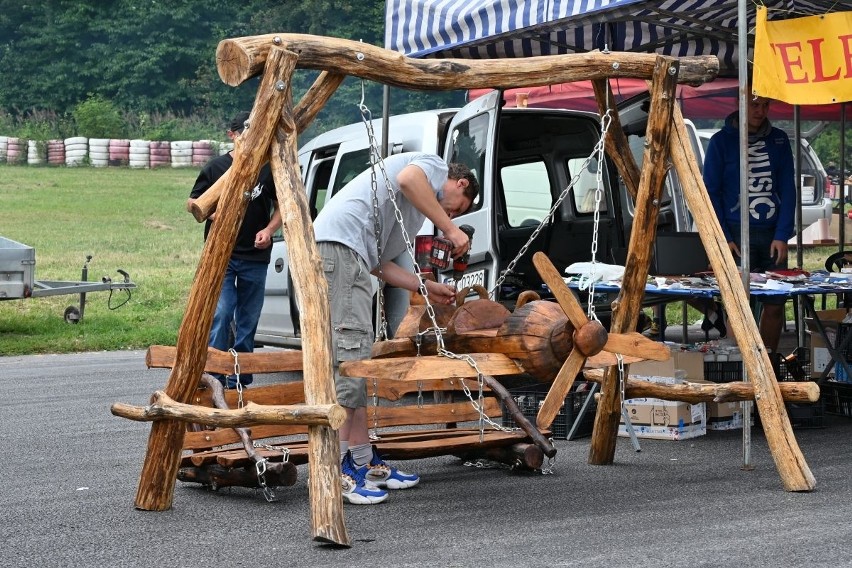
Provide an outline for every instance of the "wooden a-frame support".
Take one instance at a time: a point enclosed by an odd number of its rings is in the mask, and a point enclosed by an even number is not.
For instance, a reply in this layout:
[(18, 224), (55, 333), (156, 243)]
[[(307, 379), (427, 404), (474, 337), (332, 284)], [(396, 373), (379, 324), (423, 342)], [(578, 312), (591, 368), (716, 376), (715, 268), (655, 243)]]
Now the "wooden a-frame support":
[[(627, 330), (638, 316), (654, 231), (658, 197), (664, 176), (668, 151), (681, 180), (730, 313), (730, 326), (742, 349), (771, 451), (787, 491), (813, 490), (815, 482), (796, 443), (765, 350), (754, 350), (752, 340), (759, 334), (720, 227), (713, 214), (677, 108), (673, 104), (674, 82), (698, 84), (714, 79), (719, 67), (715, 57), (664, 58), (653, 54), (611, 53), (572, 54), (515, 60), (417, 60), (360, 42), (296, 34), (272, 34), (221, 41), (217, 51), (218, 70), (224, 82), (234, 87), (257, 75), (263, 75), (247, 129), (236, 142), (234, 163), (229, 172), (197, 201), (192, 213), (201, 221), (215, 209), (219, 212), (202, 253), (178, 336), (174, 364), (164, 393), (178, 403), (188, 403), (199, 382), (207, 352), (207, 339), (218, 295), (209, 292), (219, 288), (246, 205), (242, 190), (251, 184), (263, 163), (270, 160), (276, 185), (297, 295), (308, 300), (302, 306), (304, 382), (306, 404), (334, 404), (328, 305), (319, 298), (326, 297), (325, 285), (296, 156), (297, 134), (306, 127), (348, 74), (409, 89), (432, 90), (515, 87), (592, 80), (603, 109), (608, 91), (607, 78), (622, 77), (653, 79), (652, 103), (644, 170), (641, 175), (626, 149), (626, 141), (615, 114), (606, 148), (638, 203), (622, 293), (614, 310), (613, 331)], [(338, 437), (333, 427), (321, 425), (309, 428), (311, 525), (314, 540), (349, 546), (340, 494)], [(147, 510), (165, 510), (171, 506), (184, 433), (184, 423), (166, 419), (153, 423), (136, 497), (136, 507)], [(597, 415), (590, 454), (590, 463), (612, 462), (617, 430), (618, 393), (611, 370), (605, 375), (601, 407)], [(321, 69), (321, 75), (296, 108), (291, 108), (291, 77), (296, 68)]]

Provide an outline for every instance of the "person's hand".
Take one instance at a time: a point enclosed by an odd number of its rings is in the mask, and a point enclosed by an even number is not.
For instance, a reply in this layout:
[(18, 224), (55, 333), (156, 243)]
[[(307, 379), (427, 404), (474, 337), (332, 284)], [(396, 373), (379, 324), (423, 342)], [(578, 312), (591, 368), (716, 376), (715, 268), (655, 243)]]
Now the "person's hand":
[(453, 244), (453, 250), (452, 255), (454, 259), (460, 257), (469, 251), (470, 247), (470, 239), (467, 234), (456, 226), (454, 224), (453, 227), (450, 231), (444, 231), (444, 237), (451, 241)]
[(783, 264), (787, 260), (788, 254), (788, 247), (787, 243), (781, 240), (772, 240), (770, 247), (770, 256), (776, 265)]
[(425, 284), (429, 300), (434, 303), (449, 305), (452, 305), (456, 299), (456, 291), (454, 287), (450, 285), (429, 280), (425, 280)]
[(730, 241), (727, 243), (731, 252), (735, 258), (739, 258), (741, 255), (741, 253), (739, 248), (734, 241)]
[(271, 233), (264, 229), (259, 231), (256, 235), (254, 244), (255, 248), (260, 249), (264, 249), (269, 247), (272, 243)]

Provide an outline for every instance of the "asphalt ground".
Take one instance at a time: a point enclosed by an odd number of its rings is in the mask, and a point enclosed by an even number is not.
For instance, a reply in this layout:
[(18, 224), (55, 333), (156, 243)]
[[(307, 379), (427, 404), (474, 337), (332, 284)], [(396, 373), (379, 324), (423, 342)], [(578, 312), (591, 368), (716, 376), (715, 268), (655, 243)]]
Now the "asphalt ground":
[[(392, 493), (388, 501), (377, 506), (345, 506), (346, 524), (354, 545), (347, 549), (320, 545), (310, 540), (306, 468), (300, 465), (297, 485), (276, 490), (279, 500), (269, 504), (258, 491), (243, 489), (209, 491), (194, 485), (177, 483), (172, 509), (164, 512), (141, 512), (132, 506), (151, 425), (111, 416), (109, 406), (117, 401), (144, 405), (153, 391), (165, 387), (167, 370), (146, 370), (142, 351), (0, 358), (0, 376), (6, 388), (0, 400), (0, 424), (4, 446), (0, 469), (0, 562), (8, 567), (99, 566), (608, 566), (698, 567), (707, 566), (852, 566), (852, 419), (827, 415), (824, 429), (796, 430), (798, 442), (818, 485), (812, 493), (785, 492), (761, 430), (753, 429), (751, 453), (754, 470), (742, 469), (742, 431), (714, 432), (686, 442), (641, 440), (641, 452), (635, 452), (627, 439), (618, 439), (614, 466), (588, 465), (589, 438), (555, 442), (558, 453), (553, 475), (520, 474), (503, 468), (475, 468), (449, 456), (400, 463), (423, 476), (419, 487)], [(256, 382), (280, 380), (276, 375), (258, 375)]]

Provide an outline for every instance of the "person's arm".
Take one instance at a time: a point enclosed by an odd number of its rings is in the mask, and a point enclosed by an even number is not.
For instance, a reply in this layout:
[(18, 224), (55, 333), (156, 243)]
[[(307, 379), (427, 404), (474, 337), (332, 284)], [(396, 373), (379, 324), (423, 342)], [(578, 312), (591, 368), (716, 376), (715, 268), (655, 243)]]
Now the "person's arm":
[(739, 258), (740, 252), (727, 225), (725, 218), (724, 193), (724, 178), (725, 164), (724, 139), (719, 135), (714, 135), (711, 140), (706, 151), (703, 169), (703, 178), (714, 212), (721, 227), (727, 243), (734, 256)]
[(411, 202), (413, 206), (427, 217), (454, 245), (453, 256), (459, 256), (467, 252), (469, 248), (469, 237), (454, 224), (442, 207), (431, 187), (424, 171), (417, 166), (410, 164), (401, 170), (397, 177), (397, 182), (403, 195)]
[(773, 165), (775, 172), (774, 182), (778, 185), (778, 193), (780, 204), (779, 216), (770, 252), (776, 263), (780, 263), (786, 260), (788, 252), (787, 242), (795, 233), (796, 189), (794, 162), (792, 151), (788, 139), (784, 134), (785, 143), (781, 147)]
[[(381, 264), (381, 278), (388, 284), (411, 291), (419, 291), (420, 281), (416, 274), (390, 261)], [(427, 293), (430, 300), (435, 303), (445, 304), (449, 305), (455, 302), (456, 294), (455, 288), (447, 284), (439, 283), (428, 279), (424, 279)], [(379, 269), (374, 269), (371, 274), (379, 277)]]
[(272, 245), (272, 238), (274, 234), (282, 225), (282, 219), (279, 207), (277, 201), (273, 201), (273, 212), (266, 227), (262, 229), (256, 234), (254, 246), (259, 249), (265, 249)]

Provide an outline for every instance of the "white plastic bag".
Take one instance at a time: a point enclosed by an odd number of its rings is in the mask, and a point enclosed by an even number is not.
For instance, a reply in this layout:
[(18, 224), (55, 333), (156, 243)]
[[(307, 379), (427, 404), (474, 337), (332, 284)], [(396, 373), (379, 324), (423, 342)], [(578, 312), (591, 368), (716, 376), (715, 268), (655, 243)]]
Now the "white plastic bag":
[(620, 280), (624, 273), (625, 267), (618, 265), (612, 265), (603, 263), (581, 262), (570, 264), (565, 270), (566, 273), (580, 275), (578, 286), (580, 290), (585, 290), (594, 282), (600, 281), (607, 282)]

